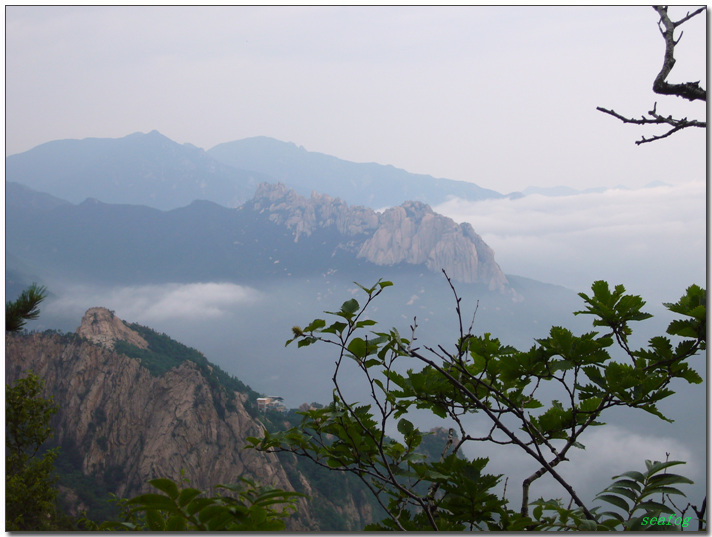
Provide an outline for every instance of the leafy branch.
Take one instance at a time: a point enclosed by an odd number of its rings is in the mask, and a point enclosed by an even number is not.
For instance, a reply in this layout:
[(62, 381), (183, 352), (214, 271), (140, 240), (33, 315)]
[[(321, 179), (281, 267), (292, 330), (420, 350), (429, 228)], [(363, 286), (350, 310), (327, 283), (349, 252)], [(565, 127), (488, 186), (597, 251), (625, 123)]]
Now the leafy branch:
[(160, 492), (143, 494), (128, 500), (118, 500), (123, 513), (123, 521), (109, 521), (97, 525), (86, 519), (81, 521), (89, 530), (170, 531), (277, 531), (286, 529), (284, 520), (296, 510), (295, 501), (304, 494), (261, 486), (246, 478), (239, 478), (242, 483), (231, 485), (219, 485), (215, 488), (223, 491), (212, 497), (203, 497), (204, 492), (188, 486), (184, 488), (170, 479), (160, 478), (148, 482)]
[[(580, 440), (589, 427), (602, 425), (601, 416), (610, 408), (621, 406), (643, 410), (669, 421), (657, 408), (657, 403), (673, 394), (669, 386), (676, 377), (695, 384), (702, 381), (687, 360), (706, 346), (706, 291), (693, 285), (679, 301), (665, 306), (684, 317), (670, 323), (667, 333), (680, 339), (676, 346), (664, 335), (651, 338), (646, 348), (635, 349), (630, 346), (631, 323), (650, 319), (641, 297), (625, 294), (625, 287), (595, 281), (590, 295), (580, 293), (586, 307), (575, 313), (593, 315), (593, 327), (603, 327), (606, 333), (590, 332), (577, 336), (563, 327), (552, 327), (547, 338), (539, 339), (528, 352), (503, 345), (489, 334), (477, 335), (463, 323), (461, 300), (446, 273), (454, 297), (459, 335), (454, 347), (417, 345), (417, 320), (410, 326), (411, 338), (402, 337), (395, 327), (386, 332), (375, 330), (376, 322), (365, 317), (369, 306), (392, 283), (380, 281), (371, 288), (360, 286), (367, 298), (363, 307), (353, 298), (345, 302), (339, 311), (326, 312), (337, 319), (329, 325), (325, 319), (316, 319), (304, 328), (295, 327), (288, 345), (296, 341), (299, 347), (325, 342), (338, 350), (333, 378), (333, 401), (328, 407), (302, 412), (302, 424), (289, 430), (249, 439), (250, 446), (267, 451), (288, 451), (308, 458), (325, 467), (354, 474), (366, 484), (390, 518), (373, 528), (406, 530), (521, 529), (537, 526), (529, 514), (529, 488), (534, 481), (548, 474), (563, 488), (586, 526), (597, 526), (596, 510), (590, 509), (556, 467), (566, 460), (571, 448), (585, 449)], [(506, 498), (491, 493), (502, 477), (483, 473), (487, 459), (462, 459), (462, 446), (469, 442), (486, 442), (498, 445), (515, 445), (539, 466), (522, 484), (523, 502), (518, 512), (508, 508)], [(417, 449), (425, 435), (404, 416), (414, 409), (423, 409), (450, 423), (461, 433), (458, 441), (450, 436), (439, 455), (428, 458)], [(355, 365), (368, 383), (370, 403), (348, 402), (342, 389), (343, 377), (354, 375), (348, 364)], [(462, 418), (472, 414), (483, 414), (490, 423), (488, 434), (478, 437), (471, 436)], [(536, 398), (545, 385), (557, 385), (566, 397), (546, 404)], [(390, 437), (385, 432), (395, 424), (402, 441)], [(616, 361), (612, 353), (617, 348), (626, 361)], [(404, 374), (401, 361), (410, 366)]]

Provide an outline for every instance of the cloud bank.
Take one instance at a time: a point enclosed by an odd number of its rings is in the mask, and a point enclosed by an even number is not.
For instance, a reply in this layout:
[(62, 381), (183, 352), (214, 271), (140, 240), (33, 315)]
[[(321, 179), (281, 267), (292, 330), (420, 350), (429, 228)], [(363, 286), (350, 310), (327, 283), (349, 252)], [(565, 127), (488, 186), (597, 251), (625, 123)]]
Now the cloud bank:
[(635, 190), (613, 189), (602, 192), (559, 197), (532, 195), (514, 200), (505, 199), (470, 202), (455, 197), (433, 209), (460, 222), (469, 222), (495, 251), (497, 261), (505, 272), (563, 285), (578, 291), (586, 291), (596, 279), (605, 279), (611, 283), (623, 283), (629, 291), (640, 293), (650, 301), (675, 301), (691, 283), (705, 284), (706, 266), (706, 186), (704, 182), (690, 182), (674, 186), (659, 186)]
[(199, 320), (211, 320), (229, 315), (237, 307), (254, 303), (260, 300), (261, 296), (259, 292), (249, 287), (228, 283), (209, 282), (183, 284), (173, 283), (154, 285), (119, 287), (111, 289), (74, 286), (63, 291), (61, 297), (47, 305), (47, 313), (51, 315), (82, 315), (87, 308), (101, 306), (114, 310), (118, 316), (128, 322), (153, 323), (160, 323), (164, 321)]

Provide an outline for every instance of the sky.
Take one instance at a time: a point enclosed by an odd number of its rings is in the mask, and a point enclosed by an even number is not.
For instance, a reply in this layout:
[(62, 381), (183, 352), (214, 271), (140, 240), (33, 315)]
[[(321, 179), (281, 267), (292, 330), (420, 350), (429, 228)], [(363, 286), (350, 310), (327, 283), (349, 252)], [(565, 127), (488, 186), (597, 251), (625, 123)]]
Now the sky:
[[(657, 14), (649, 7), (199, 7), (11, 6), (6, 8), (6, 155), (14, 154), (55, 139), (98, 137), (114, 138), (155, 129), (174, 140), (208, 149), (220, 143), (255, 136), (268, 136), (351, 161), (390, 164), (411, 172), (473, 182), (506, 194), (530, 186), (615, 186), (640, 187), (654, 180), (673, 184), (705, 179), (705, 140), (702, 132), (683, 132), (661, 143), (634, 145), (644, 131), (595, 110), (600, 105), (637, 118), (658, 102), (658, 112), (704, 117), (705, 104), (655, 96), (650, 86), (661, 65), (664, 45), (657, 27)], [(706, 80), (705, 18), (699, 16), (686, 24), (671, 81)], [(670, 8), (673, 15), (682, 16), (685, 8)]]

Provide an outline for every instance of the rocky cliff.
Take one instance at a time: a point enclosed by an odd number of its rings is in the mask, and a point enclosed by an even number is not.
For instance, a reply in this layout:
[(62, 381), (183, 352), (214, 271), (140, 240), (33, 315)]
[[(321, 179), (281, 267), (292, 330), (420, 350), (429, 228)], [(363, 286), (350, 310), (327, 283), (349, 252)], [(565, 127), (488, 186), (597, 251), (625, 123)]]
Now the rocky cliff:
[(148, 348), (148, 342), (136, 332), (128, 328), (124, 322), (117, 317), (109, 310), (105, 308), (97, 307), (88, 310), (85, 315), (80, 326), (77, 330), (78, 335), (109, 349), (114, 349), (114, 343), (118, 340), (123, 341), (136, 346), (142, 349)]
[(457, 224), (451, 219), (436, 213), (426, 204), (419, 202), (407, 202), (379, 213), (363, 206), (349, 206), (339, 199), (314, 192), (309, 200), (281, 184), (264, 184), (259, 185), (254, 198), (245, 204), (244, 208), (261, 213), (268, 213), (270, 221), (293, 230), (295, 242), (321, 228), (335, 227), (344, 239), (341, 247), (353, 250), (358, 257), (378, 265), (393, 265), (401, 263), (425, 265), (430, 271), (439, 272), (444, 269), (454, 280), (469, 283), (486, 283), (491, 290), (505, 291), (509, 286), (506, 277), (494, 259), (494, 252), (474, 230), (470, 224)]
[[(152, 490), (146, 481), (159, 477), (166, 477), (179, 481), (182, 471), (194, 487), (208, 490), (220, 483), (236, 482), (238, 476), (248, 476), (258, 482), (289, 490), (294, 488), (277, 456), (244, 448), (246, 436), (262, 436), (262, 424), (250, 415), (244, 405), (246, 395), (238, 392), (229, 405), (226, 393), (209, 382), (195, 363), (186, 360), (161, 376), (154, 376), (137, 360), (111, 350), (117, 340), (127, 341), (140, 348), (148, 348), (147, 341), (105, 308), (92, 308), (85, 314), (76, 336), (55, 334), (32, 334), (6, 337), (6, 382), (12, 383), (31, 369), (46, 381), (46, 395), (51, 395), (60, 409), (53, 422), (56, 443), (71, 456), (83, 474), (101, 480), (110, 492), (125, 497)], [(293, 516), (287, 527), (292, 530), (320, 530), (308, 500), (301, 500), (298, 516)], [(350, 502), (355, 519), (370, 518), (351, 499), (341, 507), (348, 511)]]

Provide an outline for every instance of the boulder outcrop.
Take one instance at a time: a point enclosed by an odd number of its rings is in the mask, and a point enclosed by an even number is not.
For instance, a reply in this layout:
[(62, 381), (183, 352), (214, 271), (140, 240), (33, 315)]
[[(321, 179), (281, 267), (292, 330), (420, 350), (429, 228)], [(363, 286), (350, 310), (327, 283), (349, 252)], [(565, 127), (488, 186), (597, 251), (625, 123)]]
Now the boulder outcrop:
[(78, 335), (87, 339), (92, 342), (99, 344), (109, 349), (113, 349), (115, 341), (120, 340), (131, 344), (143, 349), (148, 348), (148, 343), (136, 332), (128, 328), (125, 323), (115, 316), (113, 312), (105, 308), (98, 307), (87, 310), (77, 331)]

